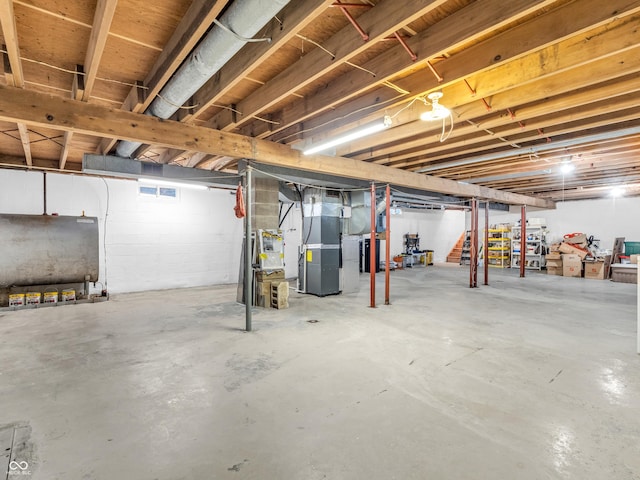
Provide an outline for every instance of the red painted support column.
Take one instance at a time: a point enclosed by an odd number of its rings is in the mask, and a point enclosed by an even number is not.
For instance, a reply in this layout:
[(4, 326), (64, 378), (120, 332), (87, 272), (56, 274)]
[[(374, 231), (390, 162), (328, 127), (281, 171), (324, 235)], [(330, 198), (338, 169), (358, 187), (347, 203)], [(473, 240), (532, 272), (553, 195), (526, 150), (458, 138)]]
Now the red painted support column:
[(469, 239), (470, 245), (470, 253), (469, 276), (469, 287), (473, 289), (473, 261), (474, 257), (473, 246), (474, 219), (474, 200), (471, 200), (470, 223), (470, 234)]
[(371, 183), (371, 217), (370, 240), (370, 260), (369, 264), (370, 270), (370, 308), (376, 308), (375, 297), (375, 278), (377, 267), (375, 259), (376, 259), (376, 195), (374, 183)]
[(485, 199), (485, 216), (484, 247), (484, 285), (489, 285), (488, 281), (489, 263), (489, 201)]
[(478, 286), (478, 268), (479, 246), (478, 236), (479, 226), (479, 207), (477, 199), (474, 199), (475, 209), (474, 217), (475, 231), (473, 238), (475, 256), (473, 284), (474, 288)]
[(471, 200), (471, 219), (470, 242), (470, 288), (477, 287), (477, 245), (477, 232), (478, 226), (477, 205), (477, 201), (475, 198)]
[(523, 278), (525, 277), (525, 268), (527, 248), (527, 243), (526, 220), (526, 205), (522, 205), (521, 210), (521, 222), (520, 255), (520, 277)]
[(385, 247), (385, 305), (390, 305), (390, 187), (388, 184), (386, 187), (386, 224)]

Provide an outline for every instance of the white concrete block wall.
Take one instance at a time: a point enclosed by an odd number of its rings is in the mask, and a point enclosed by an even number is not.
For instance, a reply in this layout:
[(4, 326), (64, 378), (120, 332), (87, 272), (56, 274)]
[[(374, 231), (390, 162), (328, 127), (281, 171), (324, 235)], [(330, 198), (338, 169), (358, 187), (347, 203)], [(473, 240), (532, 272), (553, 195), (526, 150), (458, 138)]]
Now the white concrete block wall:
[[(235, 217), (233, 209), (235, 198), (229, 191), (212, 189), (205, 191), (180, 188), (178, 199), (152, 198), (138, 195), (138, 183), (130, 180), (105, 179), (48, 173), (47, 178), (47, 211), (64, 215), (85, 215), (98, 217), (100, 224), (100, 283), (105, 281), (105, 249), (108, 289), (115, 293), (237, 282), (243, 233), (243, 221)], [(0, 169), (0, 213), (43, 214), (42, 173)], [(104, 227), (107, 210), (107, 185), (109, 193), (109, 206), (105, 233)]]
[[(528, 209), (527, 218), (538, 217), (545, 218), (549, 233), (547, 237), (549, 242), (558, 241), (567, 233), (581, 232), (601, 240), (600, 248), (612, 249), (615, 237), (625, 237), (627, 241), (640, 241), (640, 224), (635, 221), (635, 212), (640, 211), (640, 197), (607, 198), (600, 199), (558, 202), (556, 210), (538, 210)], [(516, 223), (520, 218), (520, 207), (512, 207), (512, 213), (490, 211), (489, 223)], [(481, 230), (484, 229), (484, 209), (479, 212), (479, 222)], [(470, 225), (470, 217), (467, 213), (466, 225)]]
[[(420, 250), (434, 250), (434, 263), (445, 262), (448, 254), (465, 228), (465, 215), (463, 211), (451, 210), (416, 210), (402, 209), (402, 215), (391, 215), (391, 257), (404, 252), (404, 234), (418, 233), (420, 240)], [(382, 253), (381, 258), (384, 258), (385, 245), (384, 240), (381, 244)]]

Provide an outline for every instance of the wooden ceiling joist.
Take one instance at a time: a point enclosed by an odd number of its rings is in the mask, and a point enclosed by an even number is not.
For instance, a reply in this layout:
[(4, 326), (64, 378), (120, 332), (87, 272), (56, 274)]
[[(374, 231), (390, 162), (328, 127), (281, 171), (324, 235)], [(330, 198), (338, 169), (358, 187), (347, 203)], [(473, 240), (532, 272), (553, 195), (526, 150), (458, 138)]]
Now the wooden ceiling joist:
[[(281, 114), (279, 125), (269, 129), (263, 127), (263, 133), (254, 130), (255, 136), (268, 136), (319, 113), (330, 109), (349, 99), (353, 98), (386, 81), (393, 81), (397, 76), (415, 69), (415, 63), (423, 62), (486, 35), (492, 30), (504, 24), (525, 16), (537, 8), (551, 4), (552, 0), (517, 0), (506, 3), (496, 0), (480, 0), (469, 5), (406, 41), (407, 45), (417, 54), (417, 62), (412, 62), (401, 44), (387, 50), (362, 65), (363, 70), (357, 69), (350, 73), (340, 77), (322, 90), (320, 94), (292, 102)], [(245, 116), (253, 113), (237, 104)], [(211, 124), (221, 127), (214, 118)], [(423, 78), (427, 81), (428, 76), (422, 73)], [(374, 9), (367, 13), (373, 13)]]
[[(273, 155), (276, 163), (307, 168), (336, 168), (335, 174), (396, 178), (451, 190), (458, 180), (519, 194), (555, 198), (562, 189), (558, 175), (545, 173), (558, 167), (564, 155), (573, 155), (576, 171), (570, 181), (573, 198), (591, 195), (606, 184), (636, 179), (634, 162), (640, 150), (640, 134), (634, 134), (638, 121), (640, 54), (636, 33), (640, 27), (640, 0), (422, 0), (399, 2), (392, 0), (359, 0), (364, 7), (350, 10), (355, 22), (369, 38), (366, 42), (331, 0), (292, 0), (255, 35), (271, 38), (271, 42), (248, 43), (168, 120), (150, 124), (143, 113), (232, 0), (165, 0), (154, 2), (114, 0), (63, 2), (56, 0), (6, 0), (0, 3), (5, 85), (64, 98), (81, 117), (33, 122), (26, 103), (23, 111), (8, 113), (0, 141), (0, 155), (23, 156), (22, 162), (37, 168), (55, 161), (58, 170), (78, 169), (83, 151), (109, 152), (119, 137), (142, 145), (134, 152), (142, 161), (178, 164), (193, 168), (236, 171), (240, 158)], [(289, 149), (322, 142), (381, 120), (385, 114), (393, 117), (392, 127), (340, 146), (331, 152), (338, 158), (301, 156)], [(453, 112), (454, 132), (441, 142), (442, 125), (418, 120), (428, 106), (421, 100), (433, 91), (443, 91), (442, 104)], [(105, 105), (109, 131), (87, 119), (91, 113), (71, 100), (83, 100), (84, 107)], [(163, 130), (180, 122), (179, 135)], [(134, 116), (114, 117), (113, 108)], [(241, 136), (221, 137), (219, 130)], [(454, 183), (439, 184), (435, 176)], [(409, 52), (395, 36), (399, 32)]]
[[(0, 23), (4, 40), (10, 71), (4, 73), (8, 84), (20, 88), (24, 88), (24, 77), (20, 53), (17, 30), (13, 6), (13, 0), (0, 1)], [(32, 166), (32, 157), (29, 134), (26, 125), (19, 122), (17, 124), (25, 157), (25, 161), (28, 166)]]
[[(180, 22), (174, 33), (151, 69), (144, 81), (142, 86), (133, 87), (123, 104), (121, 108), (134, 112), (142, 112), (150, 105), (162, 88), (206, 32), (228, 2), (228, 0), (195, 0)], [(104, 154), (109, 153), (118, 139), (104, 138), (98, 147), (97, 152)]]
[[(519, 110), (518, 121), (514, 121), (507, 115), (503, 114), (480, 124), (462, 124), (456, 131), (456, 136), (449, 142), (440, 143), (434, 138), (437, 134), (422, 135), (422, 146), (419, 140), (407, 142), (407, 148), (420, 147), (406, 153), (407, 159), (403, 159), (399, 156), (391, 156), (379, 158), (373, 162), (391, 166), (415, 169), (422, 168), (457, 155), (479, 151), (492, 144), (498, 145), (497, 139), (502, 138), (505, 145), (534, 141), (541, 138), (541, 130), (548, 137), (562, 134), (572, 130), (596, 127), (604, 121), (614, 124), (625, 121), (627, 117), (633, 118), (640, 96), (633, 86), (626, 95), (604, 100), (590, 102), (570, 109), (558, 110), (558, 113), (549, 112), (547, 108), (536, 105)], [(536, 114), (540, 108), (540, 115)], [(366, 160), (362, 158), (355, 159)]]
[(513, 194), (477, 186), (357, 161), (345, 158), (316, 155), (305, 157), (302, 153), (287, 146), (267, 141), (172, 121), (161, 120), (148, 116), (122, 111), (0, 85), (0, 121), (19, 121), (32, 125), (143, 142), (160, 145), (167, 148), (181, 148), (214, 155), (225, 155), (256, 160), (268, 164), (392, 184), (429, 191), (467, 197), (476, 197), (509, 204), (523, 204), (544, 208), (554, 208), (554, 204), (544, 199)]
[[(98, 0), (96, 7), (92, 29), (88, 46), (86, 52), (85, 61), (82, 70), (82, 80), (79, 79), (79, 73), (74, 78), (74, 86), (81, 84), (83, 88), (72, 88), (72, 94), (76, 100), (88, 101), (93, 90), (101, 60), (106, 44), (110, 28), (117, 4), (117, 0)], [(67, 131), (64, 136), (63, 146), (60, 153), (59, 166), (60, 170), (64, 170), (73, 137), (73, 132)]]
[[(450, 156), (458, 138), (464, 139), (466, 148), (472, 147), (463, 133), (484, 128), (492, 129), (499, 125), (507, 125), (511, 123), (516, 126), (521, 118), (526, 126), (527, 118), (545, 113), (561, 112), (573, 106), (631, 93), (637, 90), (640, 67), (640, 48), (635, 48), (616, 55), (609, 55), (565, 74), (571, 74), (575, 81), (568, 83), (563, 75), (548, 75), (535, 82), (493, 96), (491, 100), (495, 107), (490, 114), (485, 112), (483, 119), (474, 121), (472, 126), (467, 126), (459, 120), (453, 137), (445, 144), (441, 144), (436, 140), (426, 143), (424, 134), (418, 139), (405, 139), (399, 148), (388, 144), (382, 148), (354, 155), (353, 158), (401, 167), (420, 167)], [(474, 112), (482, 112), (482, 105), (466, 106), (462, 118), (474, 118)], [(507, 118), (509, 106), (515, 115), (514, 120)], [(539, 106), (529, 106), (525, 104), (537, 100), (541, 102)], [(524, 102), (523, 109), (513, 106), (519, 101)], [(482, 136), (478, 136), (479, 141), (483, 141)], [(428, 160), (422, 157), (428, 154)], [(606, 113), (606, 108), (600, 113)]]
[(276, 20), (272, 21), (264, 35), (270, 38), (270, 42), (251, 43), (247, 45), (232, 59), (210, 80), (194, 95), (194, 103), (198, 106), (189, 113), (183, 117), (182, 121), (189, 121), (199, 117), (211, 106), (218, 101), (243, 79), (268, 59), (273, 52), (296, 36), (299, 32), (310, 24), (330, 6), (334, 0), (298, 0), (288, 4), (277, 17), (282, 23), (281, 28)]
[(222, 112), (211, 121), (210, 125), (228, 131), (247, 122), (254, 116), (291, 95), (293, 85), (297, 91), (312, 83), (331, 71), (336, 69), (366, 50), (371, 42), (381, 41), (407, 24), (443, 4), (443, 0), (418, 0), (401, 4), (393, 1), (382, 2), (358, 17), (358, 24), (367, 32), (368, 42), (364, 42), (358, 32), (349, 24), (322, 44), (322, 48), (316, 48), (240, 102), (235, 106), (243, 115), (230, 124), (228, 112)]
[(94, 86), (101, 60), (107, 40), (110, 28), (117, 4), (117, 0), (98, 0), (96, 8), (94, 20), (89, 42), (86, 53), (84, 67), (85, 74), (84, 79), (84, 89), (81, 98), (75, 98), (84, 101), (88, 101)]
[[(587, 46), (570, 41), (560, 42), (562, 53), (557, 52), (557, 46), (549, 46), (554, 42), (576, 33), (599, 27), (610, 17), (600, 8), (595, 7), (596, 0), (587, 0), (583, 15), (571, 16), (567, 6), (550, 11), (484, 42), (480, 43), (437, 63), (438, 69), (446, 79), (440, 83), (420, 71), (398, 81), (401, 87), (415, 94), (423, 94), (435, 88), (445, 91), (443, 103), (452, 109), (471, 102), (481, 103), (481, 98), (490, 98), (512, 87), (534, 81), (625, 50), (634, 46), (629, 35), (638, 19), (628, 17), (640, 9), (640, 2), (629, 3), (622, 0), (615, 0), (620, 10), (618, 19), (603, 32), (599, 32), (596, 36), (605, 35), (608, 41), (590, 41)], [(366, 122), (387, 112), (393, 113), (388, 104), (368, 111), (362, 122)], [(371, 105), (374, 99), (394, 98), (398, 94), (394, 92), (382, 92), (376, 91), (367, 96)], [(330, 114), (337, 116), (350, 111), (356, 111), (365, 100), (352, 106), (347, 104)], [(355, 153), (364, 142), (355, 142), (354, 146), (341, 149), (341, 154)], [(319, 117), (316, 121), (309, 123), (306, 128), (311, 128), (324, 122), (325, 118)], [(468, 78), (476, 91), (473, 95), (463, 83)], [(617, 69), (607, 68), (609, 77), (616, 75)], [(549, 95), (547, 91), (537, 90), (542, 98)], [(572, 83), (564, 81), (564, 88), (571, 88)], [(388, 131), (386, 135), (396, 134), (395, 128)], [(527, 62), (514, 66), (513, 61)], [(617, 46), (609, 45), (609, 40), (615, 41)], [(524, 58), (527, 54), (540, 51), (534, 55)], [(316, 136), (321, 138), (328, 133), (321, 133)], [(379, 143), (386, 143), (383, 135)], [(510, 106), (524, 103), (517, 101)]]
[(24, 88), (24, 78), (19, 46), (17, 30), (12, 0), (0, 1), (0, 24), (2, 31), (4, 42), (4, 46), (7, 52), (11, 69), (12, 81), (13, 85), (20, 88)]
[(282, 27), (276, 19), (270, 22), (262, 36), (270, 38), (269, 42), (249, 43), (194, 94), (193, 99), (194, 107), (187, 110), (179, 110), (176, 115), (180, 121), (189, 123), (194, 121), (224, 96), (264, 62), (268, 60), (271, 55), (294, 37), (329, 7), (333, 0), (300, 0), (288, 4), (278, 16), (278, 20), (282, 23)]
[[(467, 118), (480, 117), (487, 113), (481, 98), (490, 98), (491, 112), (498, 112), (567, 92), (573, 93), (582, 85), (592, 85), (598, 81), (591, 75), (602, 75), (602, 81), (621, 76), (621, 71), (613, 67), (615, 63), (627, 58), (632, 61), (639, 55), (640, 49), (629, 41), (629, 35), (637, 29), (639, 18), (634, 16), (621, 19), (608, 25), (605, 30), (596, 34), (605, 37), (599, 42), (588, 42), (588, 47), (574, 41), (563, 42), (538, 50), (550, 40), (551, 34), (535, 21), (532, 26), (540, 26), (540, 34), (535, 38), (543, 40), (544, 44), (530, 41), (528, 45), (538, 52), (526, 61), (519, 61), (516, 69), (512, 64), (496, 67), (482, 75), (476, 75), (476, 93), (465, 92), (464, 73), (473, 72), (477, 67), (472, 64), (483, 49), (483, 43), (443, 62), (446, 68), (449, 86), (441, 86), (444, 95), (442, 103), (454, 111), (455, 119), (458, 125)], [(425, 122), (418, 122), (408, 125), (401, 125), (380, 133), (379, 143), (389, 143), (407, 138), (420, 133), (415, 128), (425, 128)], [(364, 142), (353, 142), (338, 151), (340, 155), (348, 155), (366, 148)], [(505, 45), (515, 45), (523, 54), (521, 38), (515, 35), (517, 28), (505, 39)], [(402, 121), (408, 123), (419, 118), (421, 112), (418, 108), (403, 115)], [(558, 77), (565, 74), (575, 77), (575, 82), (545, 81), (551, 77)], [(611, 57), (604, 68), (591, 68), (592, 63)], [(549, 113), (559, 110), (558, 102), (546, 102)], [(614, 94), (607, 87), (599, 94), (601, 99)], [(562, 17), (553, 12), (547, 20), (557, 21)], [(602, 20), (600, 15), (587, 15), (586, 20)], [(566, 105), (575, 106), (573, 100), (566, 100)], [(520, 86), (506, 89), (504, 84)], [(385, 155), (389, 152), (379, 151), (378, 155)], [(581, 18), (579, 24), (584, 25), (585, 19)], [(552, 69), (548, 68), (551, 63), (556, 66)], [(589, 76), (583, 78), (588, 70)], [(619, 57), (626, 52), (630, 54)], [(454, 76), (455, 69), (459, 72)]]

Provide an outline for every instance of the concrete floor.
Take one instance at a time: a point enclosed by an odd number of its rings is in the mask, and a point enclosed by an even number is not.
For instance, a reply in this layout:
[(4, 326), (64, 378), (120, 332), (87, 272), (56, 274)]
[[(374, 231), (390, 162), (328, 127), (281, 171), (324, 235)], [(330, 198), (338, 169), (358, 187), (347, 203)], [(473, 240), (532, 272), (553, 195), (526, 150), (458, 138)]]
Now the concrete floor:
[[(227, 286), (113, 296), (109, 302), (0, 313), (0, 443), (0, 447), (15, 460), (29, 467), (7, 478), (62, 479), (275, 479), (282, 480), (359, 479), (640, 479), (640, 356), (636, 354), (636, 285), (533, 274), (519, 280), (517, 272), (492, 270), (491, 286), (469, 290), (467, 269), (440, 266), (392, 272), (392, 305), (369, 309), (367, 276), (361, 276), (361, 293), (323, 298), (292, 294), (289, 310), (256, 310), (253, 333), (243, 333), (245, 307), (235, 304), (235, 287)], [(383, 274), (378, 274), (379, 300), (383, 300)]]

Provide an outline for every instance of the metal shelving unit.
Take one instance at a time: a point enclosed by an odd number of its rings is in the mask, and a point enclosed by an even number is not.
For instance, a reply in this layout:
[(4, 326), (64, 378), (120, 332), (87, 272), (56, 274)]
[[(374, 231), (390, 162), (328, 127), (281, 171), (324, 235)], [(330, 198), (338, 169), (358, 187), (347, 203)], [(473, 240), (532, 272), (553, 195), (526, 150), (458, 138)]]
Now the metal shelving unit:
[(506, 226), (500, 226), (500, 227), (488, 229), (488, 244), (486, 250), (486, 255), (489, 267), (498, 268), (509, 268), (511, 265), (511, 247), (510, 228)]
[[(532, 270), (540, 270), (545, 267), (546, 263), (545, 259), (546, 249), (546, 228), (539, 226), (527, 226), (526, 231), (527, 238), (524, 243), (526, 245), (525, 256), (525, 268)], [(513, 227), (511, 233), (511, 264), (512, 268), (519, 268), (521, 255), (521, 227)]]

